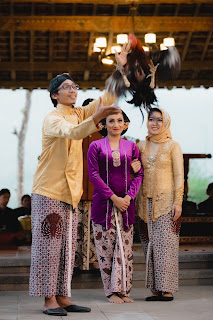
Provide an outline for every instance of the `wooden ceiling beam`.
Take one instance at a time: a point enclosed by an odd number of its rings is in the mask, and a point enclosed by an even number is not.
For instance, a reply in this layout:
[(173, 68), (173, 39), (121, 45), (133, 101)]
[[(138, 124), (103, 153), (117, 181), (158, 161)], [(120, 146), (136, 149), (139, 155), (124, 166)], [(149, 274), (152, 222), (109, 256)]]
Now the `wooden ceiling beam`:
[[(180, 9), (180, 5), (179, 2), (176, 6), (176, 7), (175, 11), (174, 16), (178, 16), (178, 15)], [(169, 36), (170, 37), (174, 36), (173, 35), (173, 31), (170, 31)]]
[[(72, 56), (73, 46), (72, 48), (73, 44), (73, 40), (72, 42), (73, 36), (73, 34), (72, 29), (69, 33), (69, 38), (68, 51), (69, 49), (68, 53), (68, 57), (69, 61), (71, 60)], [(75, 3), (72, 7), (72, 15), (75, 15), (76, 11), (76, 5)]]
[(209, 44), (212, 36), (212, 31), (210, 32), (209, 33), (205, 43), (202, 54), (201, 59), (203, 61), (205, 57)]
[[(65, 4), (71, 3), (86, 4), (92, 3), (93, 4), (101, 4), (101, 5), (105, 4), (109, 4), (114, 5), (114, 4), (121, 5), (131, 5), (133, 2), (132, 0), (86, 0), (88, 1), (82, 0), (13, 0), (13, 2), (26, 3), (32, 2), (37, 3), (45, 3), (50, 4), (50, 5), (54, 3)], [(157, 4), (161, 3), (166, 4), (171, 4), (178, 3), (187, 4), (204, 3), (212, 3), (212, 0), (134, 0), (134, 5), (135, 4)], [(8, 0), (0, 0), (3, 2), (8, 2)]]
[[(94, 32), (90, 32), (88, 47), (87, 54), (87, 60), (88, 62), (91, 58), (91, 57), (93, 50), (93, 44)], [(90, 74), (90, 70), (86, 69), (84, 72), (84, 81), (88, 81), (89, 79)], [(94, 5), (93, 8), (93, 16), (97, 15), (96, 14), (96, 11), (97, 5)]]
[[(0, 30), (21, 31), (65, 31), (94, 32), (112, 32), (116, 33), (125, 32), (132, 32), (133, 28), (132, 21), (132, 17), (128, 16), (54, 16), (1, 16)], [(158, 17), (148, 16), (136, 16), (134, 19), (134, 28), (135, 32), (168, 32), (172, 30), (174, 32), (196, 32), (209, 31), (213, 29), (213, 17), (180, 17), (162, 16)]]
[(34, 57), (34, 32), (32, 31), (30, 31), (30, 35), (31, 33), (30, 38), (30, 63), (33, 63)]
[[(12, 31), (10, 31), (10, 60), (13, 64), (14, 60), (14, 32)], [(8, 69), (11, 70), (11, 79), (14, 80), (16, 79), (16, 73), (14, 69)]]
[[(185, 44), (181, 58), (181, 61), (184, 61), (186, 57), (188, 51), (188, 47), (189, 47), (192, 36), (192, 32), (189, 32), (187, 36), (186, 42)], [(197, 4), (196, 9), (194, 15), (195, 16), (197, 16), (200, 8), (200, 4)]]
[(187, 53), (188, 51), (189, 46), (192, 36), (192, 32), (189, 32), (187, 36), (187, 37), (184, 48), (182, 53), (181, 60), (182, 61), (184, 61)]
[[(113, 41), (113, 31), (110, 31), (108, 36), (107, 47), (105, 51), (105, 54), (108, 55), (111, 53), (111, 48)], [(114, 5), (113, 10), (113, 16), (116, 16), (117, 12), (117, 5)]]
[[(185, 87), (189, 88), (190, 87), (198, 87), (203, 86), (206, 88), (212, 87), (213, 85), (213, 80), (200, 79), (198, 80), (186, 79), (184, 80), (177, 80), (159, 83), (157, 88), (170, 88), (170, 89), (174, 87), (180, 88)], [(1, 81), (0, 86), (0, 88), (19, 89), (19, 88), (30, 89), (35, 89), (39, 88), (44, 89), (48, 89), (49, 85), (49, 81), (38, 81), (40, 80), (34, 81), (20, 81), (14, 80), (16, 81)], [(81, 81), (77, 83), (81, 86), (79, 87), (85, 90), (93, 88), (97, 88), (98, 89), (103, 90), (105, 86), (105, 81)]]
[[(34, 71), (59, 72), (71, 70), (71, 72), (80, 72), (85, 70), (101, 72), (106, 73), (110, 73), (115, 70), (115, 66), (110, 66), (100, 65), (97, 59), (97, 62), (85, 61), (81, 61), (81, 63), (77, 62), (59, 62), (55, 61), (51, 63), (52, 62), (35, 62), (31, 63), (27, 62), (6, 62), (4, 61), (0, 62), (0, 72), (3, 71), (13, 70), (18, 71)], [(204, 61), (183, 61), (181, 68), (182, 71), (191, 70), (199, 71), (204, 70), (213, 70), (213, 61)]]
[(49, 62), (52, 63), (53, 59), (53, 45), (54, 43), (53, 38), (53, 34), (54, 33), (50, 32), (49, 37), (49, 47), (48, 45), (49, 51)]
[(14, 32), (12, 31), (10, 31), (10, 58), (11, 62), (14, 62)]
[(72, 55), (72, 32), (70, 32), (69, 35), (68, 50), (68, 59), (70, 62)]

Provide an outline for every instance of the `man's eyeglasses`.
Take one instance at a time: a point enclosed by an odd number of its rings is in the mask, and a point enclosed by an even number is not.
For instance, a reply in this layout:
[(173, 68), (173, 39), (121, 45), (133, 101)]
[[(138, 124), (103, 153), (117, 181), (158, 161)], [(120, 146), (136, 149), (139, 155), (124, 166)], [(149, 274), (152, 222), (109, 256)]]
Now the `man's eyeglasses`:
[(68, 90), (74, 89), (72, 90), (78, 90), (79, 89), (79, 85), (75, 84), (70, 85), (68, 84), (63, 84), (62, 86), (57, 89), (61, 89)]

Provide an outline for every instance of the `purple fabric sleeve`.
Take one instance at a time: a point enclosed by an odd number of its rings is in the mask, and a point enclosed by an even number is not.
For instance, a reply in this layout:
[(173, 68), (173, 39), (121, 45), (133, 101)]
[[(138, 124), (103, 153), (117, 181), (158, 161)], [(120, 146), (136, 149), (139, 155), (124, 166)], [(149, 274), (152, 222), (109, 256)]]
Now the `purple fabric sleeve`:
[(96, 190), (100, 193), (102, 197), (106, 200), (111, 197), (114, 193), (107, 185), (103, 180), (100, 175), (99, 171), (98, 156), (98, 147), (94, 140), (94, 142), (90, 145), (87, 155), (87, 159), (88, 171), (90, 180), (93, 184)]
[[(127, 192), (127, 196), (128, 195), (133, 199), (135, 199), (136, 196), (142, 182), (143, 178), (143, 168), (141, 165), (141, 169), (136, 173), (134, 173), (134, 177)], [(138, 159), (141, 163), (142, 165), (140, 154), (138, 147), (137, 147), (135, 143), (132, 152), (132, 158), (134, 159)]]

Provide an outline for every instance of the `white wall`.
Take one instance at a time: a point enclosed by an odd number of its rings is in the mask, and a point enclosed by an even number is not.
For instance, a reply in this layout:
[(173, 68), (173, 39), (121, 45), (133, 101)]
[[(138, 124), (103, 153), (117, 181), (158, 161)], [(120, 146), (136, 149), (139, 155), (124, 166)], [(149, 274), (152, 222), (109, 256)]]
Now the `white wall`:
[[(201, 88), (197, 89), (172, 89), (174, 90), (160, 89), (156, 90), (159, 106), (169, 112), (172, 122), (171, 128), (173, 139), (179, 142), (182, 148), (183, 153), (211, 153), (213, 156), (213, 145), (212, 141), (213, 137), (213, 88), (208, 89)], [(1, 139), (0, 174), (0, 188), (8, 188), (11, 192), (11, 198), (9, 204), (10, 208), (15, 208), (18, 202), (16, 194), (17, 182), (17, 137), (11, 133), (15, 127), (19, 129), (21, 124), (22, 115), (21, 111), (24, 107), (25, 103), (25, 90), (0, 90), (0, 135)], [(41, 152), (41, 129), (44, 116), (54, 108), (49, 98), (49, 93), (45, 90), (34, 90), (32, 97), (32, 104), (27, 135), (25, 151), (25, 164), (24, 193), (31, 193), (33, 175), (37, 165), (38, 157)], [(141, 140), (145, 138), (146, 132), (146, 114), (144, 111), (145, 120), (142, 126), (142, 118), (139, 109), (128, 104), (123, 100), (119, 100), (118, 104), (127, 114), (130, 118), (131, 122), (127, 135)], [(210, 181), (213, 176), (213, 159), (206, 159), (204, 160), (193, 160), (193, 163), (199, 167), (198, 174), (208, 177)], [(78, 95), (77, 106), (81, 105), (86, 98), (97, 98), (101, 93), (97, 90), (90, 90), (86, 92), (79, 91)]]

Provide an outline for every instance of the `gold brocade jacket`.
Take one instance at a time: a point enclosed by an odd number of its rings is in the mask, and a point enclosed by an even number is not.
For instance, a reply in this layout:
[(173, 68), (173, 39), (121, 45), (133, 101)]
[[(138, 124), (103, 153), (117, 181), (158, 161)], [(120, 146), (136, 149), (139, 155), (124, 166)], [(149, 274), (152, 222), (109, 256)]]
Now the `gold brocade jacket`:
[[(71, 204), (75, 208), (79, 202), (83, 191), (82, 183), (83, 181), (83, 168), (82, 145), (82, 139), (98, 130), (93, 120), (92, 115), (96, 110), (99, 103), (99, 99), (92, 102), (88, 105), (84, 107), (73, 108), (62, 104), (58, 104), (56, 109), (46, 116), (43, 123), (42, 134), (42, 151), (34, 178), (32, 193), (41, 195)], [(102, 104), (107, 106), (112, 104), (115, 101), (116, 97), (111, 95), (106, 91), (102, 97)]]
[(159, 149), (155, 157), (150, 157), (149, 151), (150, 145), (150, 141), (143, 141), (138, 143), (138, 147), (140, 151), (144, 172), (144, 179), (137, 196), (136, 201), (136, 213), (146, 222), (148, 222), (147, 202), (147, 198), (152, 198), (152, 220), (156, 221), (158, 217), (169, 213), (172, 209), (172, 205), (174, 204), (182, 205), (184, 186), (183, 154), (178, 143), (172, 140), (169, 141), (160, 144)]

